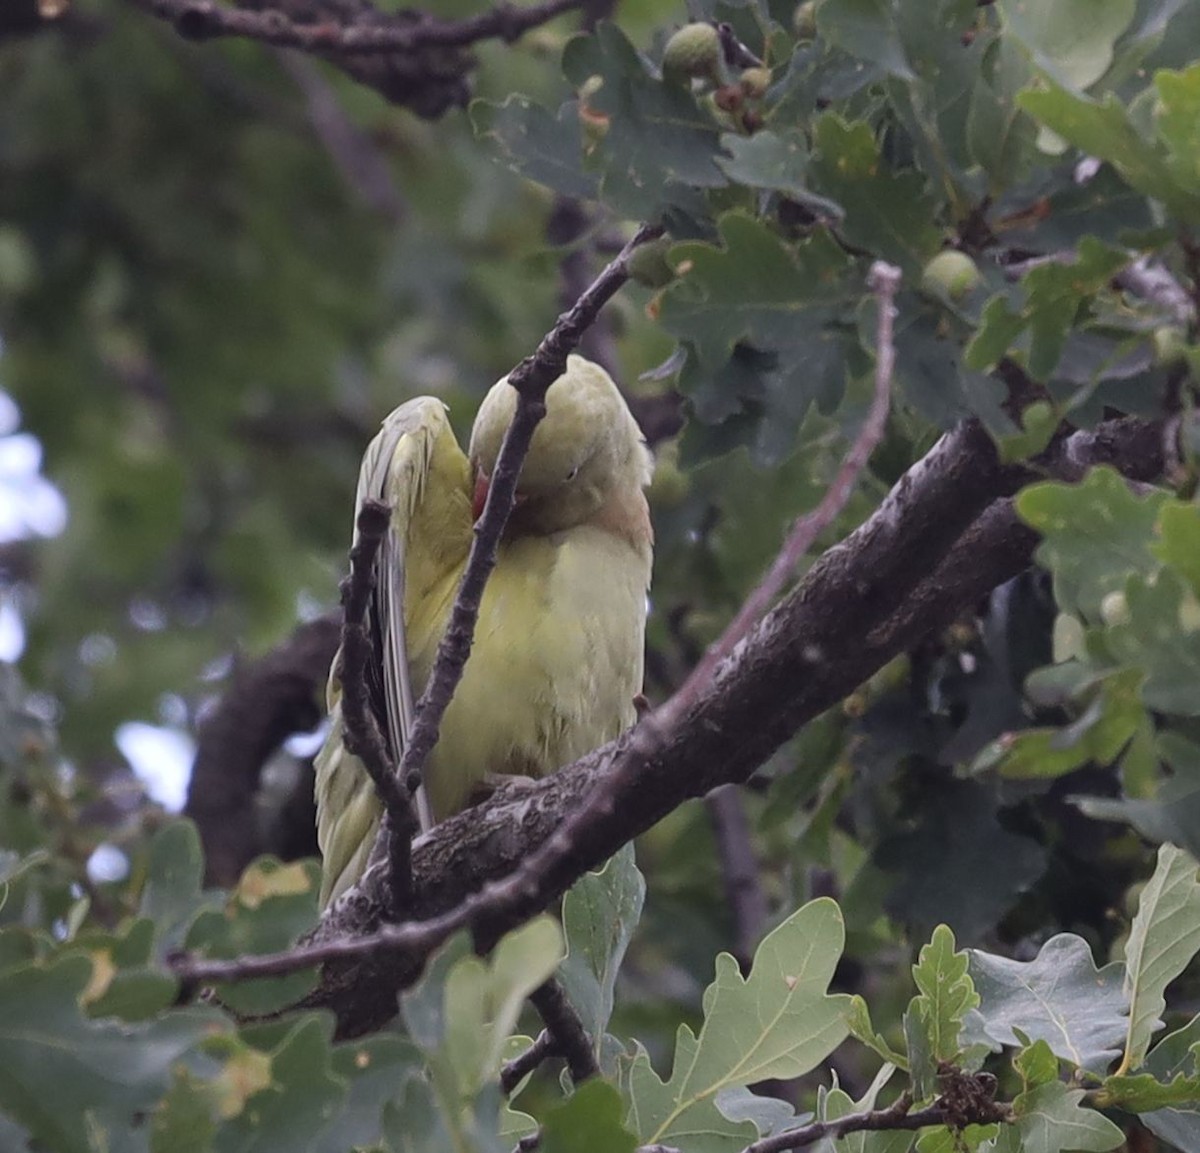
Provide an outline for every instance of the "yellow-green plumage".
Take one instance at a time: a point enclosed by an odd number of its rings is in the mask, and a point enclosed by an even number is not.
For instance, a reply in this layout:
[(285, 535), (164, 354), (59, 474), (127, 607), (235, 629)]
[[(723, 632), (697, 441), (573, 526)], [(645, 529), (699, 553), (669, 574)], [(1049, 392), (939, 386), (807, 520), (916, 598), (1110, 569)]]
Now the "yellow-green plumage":
[[(635, 422), (607, 373), (579, 357), (570, 357), (566, 374), (547, 393), (547, 416), (537, 430), (518, 485), (518, 500), (482, 602), (472, 652), (424, 774), (431, 814), (438, 820), (464, 807), (488, 774), (544, 775), (616, 736), (634, 721), (634, 699), (642, 683), (644, 624), (652, 541), (643, 489), (648, 480), (648, 457)], [(411, 704), (428, 678), (467, 557), (472, 534), (472, 488), (476, 474), (491, 475), (516, 396), (503, 380), (490, 391), (475, 422), (468, 461), (455, 441), (441, 403), (428, 397), (409, 402), (392, 413), (364, 457), (357, 502), (376, 494), (393, 505), (392, 528), (382, 557), (374, 610), (384, 667), (387, 731), (394, 750), (402, 749), (411, 721)], [(330, 681), (331, 733), (317, 760), (318, 837), (325, 860), (322, 901), (333, 900), (362, 874), (378, 828), (380, 806), (361, 764), (342, 747), (338, 685)], [(403, 602), (403, 628), (390, 606)]]

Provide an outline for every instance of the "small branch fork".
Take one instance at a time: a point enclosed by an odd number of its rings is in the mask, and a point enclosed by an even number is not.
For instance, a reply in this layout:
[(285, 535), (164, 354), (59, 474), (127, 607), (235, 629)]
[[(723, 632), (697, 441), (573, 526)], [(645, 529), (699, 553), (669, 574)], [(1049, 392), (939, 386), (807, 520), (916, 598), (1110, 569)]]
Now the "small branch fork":
[(385, 837), (392, 885), (392, 906), (397, 916), (410, 907), (413, 893), (411, 839), (418, 826), (409, 791), (403, 787), (369, 702), (367, 668), (375, 655), (365, 619), (375, 586), (375, 563), (390, 522), (390, 507), (383, 502), (365, 499), (357, 517), (357, 536), (350, 553), (350, 572), (340, 585), (343, 614), (342, 640), (336, 675), (342, 687), (343, 742), (347, 750), (361, 761), (373, 783), (386, 814), (380, 836)]
[(549, 0), (524, 8), (501, 2), (482, 14), (459, 21), (441, 21), (421, 13), (418, 19), (388, 22), (385, 14), (372, 12), (372, 22), (360, 19), (345, 25), (331, 18), (313, 23), (297, 22), (280, 9), (252, 10), (228, 6), (215, 0), (133, 0), (154, 15), (173, 24), (182, 36), (193, 39), (239, 36), (282, 47), (290, 47), (308, 51), (359, 54), (415, 53), (427, 49), (464, 47), (482, 40), (498, 38), (510, 43), (535, 27), (582, 5), (583, 0)]
[(590, 1039), (578, 1015), (558, 981), (552, 978), (532, 993), (530, 999), (546, 1026), (529, 1048), (503, 1066), (500, 1073), (500, 1087), (506, 1095), (511, 1094), (525, 1077), (546, 1060), (555, 1056), (564, 1058), (573, 1082), (577, 1086), (600, 1072)]
[[(833, 1120), (813, 1122), (763, 1138), (745, 1147), (741, 1153), (781, 1153), (810, 1146), (826, 1138), (838, 1139), (855, 1132), (890, 1131), (914, 1131), (943, 1125), (960, 1132), (965, 1126), (1012, 1122), (1012, 1105), (995, 1101), (978, 1087), (978, 1079), (958, 1072), (955, 1080), (970, 1087), (964, 1101), (952, 1100), (949, 1093), (923, 1109), (912, 1111), (912, 1098), (906, 1091), (889, 1107), (853, 1113)], [(639, 1147), (636, 1153), (681, 1153), (677, 1148), (656, 1144)], [(531, 1134), (517, 1147), (523, 1153), (530, 1153), (539, 1147), (538, 1134)]]
[[(933, 1126), (948, 1126), (957, 1131), (971, 1124), (987, 1124), (1012, 1121), (1011, 1105), (995, 1101), (985, 1094), (972, 1092), (970, 1102), (950, 1102), (945, 1096), (926, 1108), (911, 1112), (911, 1098), (906, 1091), (888, 1108), (851, 1113), (839, 1119), (813, 1123), (761, 1139), (746, 1147), (743, 1153), (779, 1153), (812, 1145), (826, 1137), (839, 1138), (854, 1132), (877, 1131), (913, 1131)], [(976, 1079), (964, 1074), (957, 1074), (960, 1079), (974, 1084)]]

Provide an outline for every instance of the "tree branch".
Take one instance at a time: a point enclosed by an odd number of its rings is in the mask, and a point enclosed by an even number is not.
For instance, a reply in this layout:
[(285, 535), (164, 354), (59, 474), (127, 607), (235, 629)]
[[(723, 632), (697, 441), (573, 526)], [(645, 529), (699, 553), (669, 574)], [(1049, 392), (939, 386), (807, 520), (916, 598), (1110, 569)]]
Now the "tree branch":
[(389, 904), (387, 870), (376, 866), (326, 913), (310, 945), (279, 954), (223, 961), (176, 957), (171, 966), (179, 977), (201, 983), (281, 973), (329, 961), (318, 989), (304, 1003), (335, 1010), (341, 1036), (355, 1036), (379, 1027), (395, 1015), (396, 992), (416, 979), (425, 956), (451, 933), (468, 925), (487, 934), (542, 909), (578, 878), (687, 799), (725, 783), (742, 781), (800, 726), (843, 698), (883, 665), (1028, 565), (1037, 535), (1018, 521), (1007, 497), (1032, 476), (1073, 472), (1094, 463), (1114, 463), (1134, 479), (1151, 480), (1163, 470), (1162, 426), (1125, 418), (1065, 438), (1033, 468), (1001, 464), (991, 440), (976, 422), (966, 422), (948, 434), (896, 484), (874, 515), (819, 560), (796, 588), (743, 639), (687, 711), (663, 726), (642, 723), (628, 734), (514, 795), (504, 788), (482, 805), (439, 824), (415, 846), (416, 920), (402, 925), (382, 925)]
[(554, 1037), (544, 1028), (528, 1049), (503, 1065), (500, 1072), (500, 1090), (507, 1096), (513, 1092), (525, 1076), (531, 1073), (547, 1059), (557, 1054), (558, 1050)]
[(915, 1112), (911, 1111), (911, 1098), (906, 1092), (889, 1107), (850, 1114), (834, 1120), (815, 1122), (761, 1139), (744, 1148), (743, 1153), (780, 1153), (809, 1146), (827, 1137), (840, 1138), (854, 1132), (883, 1131), (912, 1131), (935, 1126), (948, 1126), (958, 1131), (970, 1124), (983, 1125), (1012, 1120), (1012, 1105), (994, 1101), (979, 1079), (966, 1074), (954, 1073), (955, 1085), (964, 1087), (961, 1101), (945, 1093), (932, 1105)]
[[(879, 260), (869, 269), (868, 284), (876, 298), (877, 312), (875, 393), (867, 418), (842, 462), (833, 481), (815, 509), (796, 519), (785, 543), (762, 581), (751, 593), (720, 637), (708, 648), (669, 705), (677, 716), (686, 712), (711, 679), (715, 671), (779, 595), (815, 539), (842, 511), (870, 457), (885, 431), (895, 359), (894, 337), (895, 297), (900, 281), (900, 270)], [(667, 717), (658, 716), (659, 724)]]
[(368, 610), (376, 582), (376, 560), (390, 521), (390, 507), (380, 501), (364, 500), (356, 521), (357, 535), (350, 552), (350, 574), (340, 584), (344, 614), (341, 647), (335, 674), (342, 688), (343, 743), (347, 751), (360, 760), (372, 780), (385, 813), (379, 836), (385, 839), (391, 882), (393, 919), (397, 919), (411, 905), (413, 889), (411, 840), (418, 827), (410, 791), (403, 787), (370, 704), (367, 669), (375, 654), (366, 621)]
[(551, 978), (531, 994), (530, 999), (554, 1040), (556, 1051), (565, 1058), (572, 1080), (577, 1086), (600, 1072), (592, 1047), (591, 1041), (578, 1014), (568, 999), (562, 986), (556, 979)]
[(328, 18), (307, 23), (295, 21), (284, 11), (273, 8), (258, 10), (230, 7), (213, 0), (134, 0), (139, 6), (173, 25), (184, 38), (199, 39), (239, 36), (278, 46), (318, 52), (361, 53), (413, 53), (432, 48), (461, 48), (485, 39), (498, 38), (510, 43), (535, 26), (582, 5), (583, 0), (547, 0), (524, 8), (501, 2), (480, 15), (459, 21), (441, 21), (423, 13), (410, 12), (387, 14), (363, 7), (371, 15), (344, 24)]
[[(196, 823), (205, 850), (206, 884), (232, 886), (250, 861), (272, 846), (265, 844), (254, 802), (265, 762), (289, 735), (312, 729), (321, 720), (323, 688), (339, 641), (339, 620), (332, 614), (300, 626), (285, 643), (260, 658), (236, 667), (217, 705), (199, 721), (196, 750), (184, 813)], [(310, 815), (308, 823), (310, 852), (315, 852)]]
[(732, 913), (734, 934), (732, 950), (744, 975), (748, 972), (768, 914), (767, 903), (759, 874), (759, 864), (755, 854), (740, 792), (735, 785), (723, 785), (712, 791), (705, 799), (721, 863), (721, 875), (727, 903)]

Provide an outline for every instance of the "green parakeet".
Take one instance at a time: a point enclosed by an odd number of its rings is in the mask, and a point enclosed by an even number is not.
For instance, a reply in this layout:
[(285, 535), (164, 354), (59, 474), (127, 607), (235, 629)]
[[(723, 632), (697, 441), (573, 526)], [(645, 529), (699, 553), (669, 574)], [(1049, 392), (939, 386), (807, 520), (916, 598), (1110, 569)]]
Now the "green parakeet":
[[(634, 700), (642, 685), (644, 631), (653, 537), (644, 490), (651, 464), (638, 427), (613, 381), (603, 369), (579, 356), (569, 357), (566, 372), (547, 391), (545, 417), (536, 430), (519, 480), (517, 498), (481, 606), (473, 649), (424, 772), (423, 821), (441, 819), (465, 807), (490, 774), (545, 775), (615, 737), (635, 720)], [(371, 618), (380, 659), (378, 720), (397, 762), (413, 722), (413, 705), (426, 683), (464, 569), (472, 534), (517, 396), (504, 378), (491, 389), (478, 412), (467, 455), (462, 454), (440, 400), (422, 396), (390, 413), (363, 458), (355, 506), (371, 496), (392, 505), (391, 525), (380, 552)], [(322, 904), (333, 901), (363, 874), (378, 830), (382, 810), (367, 772), (342, 744), (339, 685), (332, 676), (328, 693), (332, 728), (316, 762), (317, 827), (324, 860)]]

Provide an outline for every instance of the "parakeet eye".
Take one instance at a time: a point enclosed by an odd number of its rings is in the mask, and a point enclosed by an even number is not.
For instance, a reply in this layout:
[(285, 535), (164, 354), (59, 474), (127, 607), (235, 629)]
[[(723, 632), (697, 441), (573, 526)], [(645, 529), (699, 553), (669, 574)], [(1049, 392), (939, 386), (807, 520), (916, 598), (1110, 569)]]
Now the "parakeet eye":
[(568, 482), (574, 479), (577, 475), (579, 471), (579, 465), (570, 470), (565, 479)]

